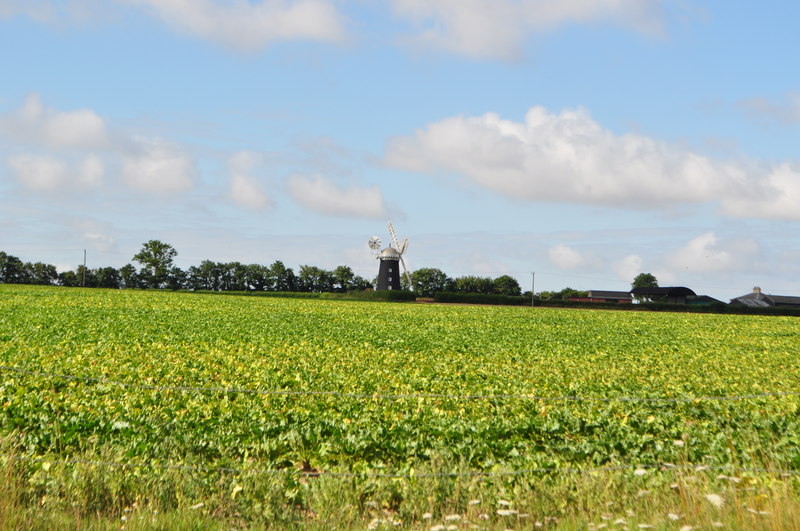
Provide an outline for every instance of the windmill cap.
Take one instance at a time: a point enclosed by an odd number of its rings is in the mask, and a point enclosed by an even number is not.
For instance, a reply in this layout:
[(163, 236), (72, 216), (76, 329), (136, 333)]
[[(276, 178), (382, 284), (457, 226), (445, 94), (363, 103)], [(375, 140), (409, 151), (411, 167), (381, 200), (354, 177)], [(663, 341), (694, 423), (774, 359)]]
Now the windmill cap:
[(399, 260), (400, 256), (397, 250), (391, 247), (387, 247), (381, 252), (380, 257), (381, 260)]

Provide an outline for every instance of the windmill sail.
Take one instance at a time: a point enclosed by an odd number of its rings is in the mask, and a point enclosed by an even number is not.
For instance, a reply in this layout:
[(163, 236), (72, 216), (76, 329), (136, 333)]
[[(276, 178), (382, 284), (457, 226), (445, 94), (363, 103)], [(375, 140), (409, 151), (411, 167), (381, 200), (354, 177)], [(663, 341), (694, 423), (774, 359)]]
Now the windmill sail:
[(388, 225), (393, 247), (398, 253), (400, 262), (402, 266), (404, 275), (408, 283), (410, 290), (413, 290), (413, 284), (404, 260), (403, 257), (408, 245), (408, 238), (404, 238), (402, 245), (398, 243), (398, 238), (392, 223), (389, 220)]

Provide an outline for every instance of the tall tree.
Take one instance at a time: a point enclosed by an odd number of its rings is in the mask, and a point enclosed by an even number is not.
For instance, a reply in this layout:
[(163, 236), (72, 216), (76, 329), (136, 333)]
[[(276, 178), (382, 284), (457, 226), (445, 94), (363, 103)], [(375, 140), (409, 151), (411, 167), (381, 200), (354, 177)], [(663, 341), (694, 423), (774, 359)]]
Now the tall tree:
[(192, 266), (189, 273), (192, 289), (201, 290), (210, 290), (217, 291), (222, 289), (223, 280), (220, 265), (210, 260), (204, 260), (198, 267)]
[(179, 253), (170, 245), (157, 240), (151, 240), (144, 244), (141, 250), (132, 259), (141, 265), (140, 277), (144, 280), (147, 286), (153, 288), (159, 288), (164, 286), (173, 267), (173, 259)]
[(355, 275), (351, 281), (350, 290), (358, 291), (362, 291), (374, 288), (373, 284), (365, 278), (358, 275)]
[(269, 268), (271, 278), (274, 279), (273, 291), (285, 292), (294, 291), (297, 287), (297, 278), (294, 272), (291, 268), (287, 268), (281, 261), (275, 261)]
[(247, 266), (238, 262), (231, 262), (228, 266), (228, 272), (229, 276), (228, 283), (228, 289), (232, 291), (245, 291), (249, 289), (247, 284), (248, 274), (248, 270)]
[(455, 289), (457, 292), (468, 293), (474, 293), (491, 294), (493, 290), (493, 282), (491, 278), (474, 276), (463, 276), (455, 279)]
[(66, 287), (77, 287), (81, 285), (81, 279), (79, 279), (74, 271), (64, 271), (58, 275), (58, 285)]
[(494, 292), (502, 295), (515, 296), (519, 296), (521, 293), (521, 287), (516, 279), (508, 275), (503, 275), (493, 279), (493, 288)]
[(181, 289), (185, 289), (187, 285), (187, 276), (186, 272), (181, 269), (177, 267), (172, 267), (169, 271), (166, 281), (166, 287), (171, 290), (176, 291)]
[(273, 284), (273, 279), (271, 278), (269, 269), (265, 266), (257, 264), (251, 264), (246, 266), (247, 272), (247, 289), (255, 291), (265, 291), (270, 290)]
[(571, 298), (580, 298), (588, 296), (588, 292), (574, 289), (570, 287), (565, 288), (552, 294), (552, 299), (561, 300), (568, 300)]
[(54, 265), (37, 262), (31, 265), (31, 282), (35, 284), (50, 285), (56, 283), (58, 276), (57, 270)]
[(7, 283), (25, 283), (24, 263), (16, 256), (6, 254), (5, 252), (0, 252), (0, 282)]
[[(631, 285), (632, 289), (640, 287), (659, 287), (658, 282), (655, 276), (650, 273), (641, 273), (635, 277)], [(635, 295), (633, 296), (636, 301), (643, 302), (655, 299), (652, 297), (647, 297), (639, 295)]]
[(97, 279), (95, 270), (89, 268), (85, 268), (82, 264), (77, 267), (76, 272), (76, 276), (78, 279), (80, 286), (89, 287), (98, 287)]
[(120, 275), (118, 270), (112, 267), (104, 267), (96, 270), (95, 274), (97, 281), (97, 286), (103, 288), (116, 289), (120, 289), (121, 280)]
[(650, 273), (641, 273), (635, 277), (631, 285), (633, 289), (640, 287), (659, 287), (658, 282), (656, 277)]
[(454, 282), (445, 273), (438, 269), (434, 268), (422, 268), (416, 270), (411, 273), (413, 283), (416, 294), (422, 297), (433, 297), (435, 293), (452, 290), (454, 287)]
[(315, 266), (301, 265), (298, 276), (298, 287), (299, 291), (310, 292), (331, 292), (333, 283), (331, 274), (327, 271)]
[(122, 286), (126, 289), (136, 289), (139, 285), (138, 276), (135, 267), (131, 264), (127, 264), (121, 268), (120, 267), (119, 273)]
[(7, 280), (6, 265), (10, 256), (5, 251), (0, 251), (0, 283), (11, 283)]
[(334, 291), (341, 292), (346, 292), (350, 290), (355, 289), (354, 284), (355, 275), (351, 268), (345, 265), (336, 267), (331, 274), (332, 280), (332, 287)]

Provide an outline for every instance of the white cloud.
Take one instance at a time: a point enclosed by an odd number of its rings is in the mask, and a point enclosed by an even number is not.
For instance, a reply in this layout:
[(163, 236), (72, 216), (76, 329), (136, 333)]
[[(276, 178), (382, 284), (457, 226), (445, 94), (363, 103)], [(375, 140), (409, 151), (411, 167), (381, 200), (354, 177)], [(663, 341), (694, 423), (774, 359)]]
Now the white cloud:
[(79, 23), (103, 18), (102, 14), (108, 6), (107, 0), (0, 0), (0, 19), (20, 16), (24, 16), (40, 23), (55, 25), (59, 25), (65, 22), (72, 23)]
[[(259, 50), (276, 41), (301, 40), (340, 42), (346, 41), (348, 20), (338, 5), (363, 4), (361, 0), (185, 0), (0, 0), (0, 18), (26, 16), (40, 23), (59, 24), (92, 21), (124, 20), (124, 8), (140, 9), (178, 31), (242, 50)], [(608, 22), (649, 34), (663, 34), (665, 12), (659, 0), (468, 0), (389, 0), (395, 16), (411, 22), (413, 34), (407, 39), (420, 47), (440, 49), (477, 58), (507, 59), (517, 57), (530, 36), (553, 30), (565, 25)]]
[(91, 154), (84, 159), (80, 166), (78, 174), (78, 183), (86, 187), (95, 188), (103, 184), (104, 179), (105, 169), (103, 162), (97, 155)]
[(76, 185), (85, 188), (96, 188), (103, 184), (104, 166), (100, 158), (95, 155), (89, 155), (78, 164), (71, 164), (65, 160), (49, 155), (22, 154), (9, 157), (8, 164), (16, 180), (26, 188), (33, 191), (46, 192), (65, 188)]
[(784, 163), (770, 169), (759, 179), (750, 178), (745, 193), (725, 198), (723, 202), (723, 213), (733, 217), (747, 217), (773, 219), (800, 220), (800, 164)]
[(239, 49), (257, 50), (275, 41), (304, 39), (331, 42), (339, 42), (345, 39), (344, 19), (332, 2), (324, 0), (262, 0), (257, 2), (244, 0), (116, 0), (119, 2), (142, 6), (171, 26), (183, 31)]
[(106, 252), (117, 250), (117, 241), (115, 237), (110, 234), (112, 228), (106, 224), (98, 222), (92, 219), (86, 218), (75, 221), (72, 224), (75, 230), (81, 233), (83, 239), (94, 251)]
[(388, 143), (385, 158), (389, 165), (413, 171), (459, 175), (482, 187), (518, 200), (580, 203), (632, 208), (665, 207), (674, 204), (720, 202), (725, 213), (731, 216), (800, 219), (800, 209), (794, 207), (800, 199), (800, 172), (793, 166), (785, 164), (776, 168), (757, 168), (737, 163), (720, 163), (686, 149), (637, 134), (617, 135), (603, 128), (583, 109), (569, 110), (554, 114), (541, 107), (534, 107), (527, 113), (524, 123), (505, 120), (491, 113), (476, 117), (454, 117), (432, 123), (409, 137), (396, 138)]
[(687, 245), (668, 255), (667, 264), (676, 269), (684, 269), (705, 272), (726, 270), (732, 266), (734, 258), (731, 254), (717, 247), (717, 240), (714, 232), (708, 232), (689, 241)]
[(420, 27), (413, 43), (426, 48), (437, 48), (473, 57), (509, 59), (519, 55), (522, 47), (530, 34), (554, 29), (569, 23), (608, 21), (631, 27), (650, 34), (662, 33), (663, 15), (659, 0), (562, 0), (557, 2), (549, 0), (392, 0), (393, 9), (400, 16), (414, 21)]
[(44, 106), (39, 95), (33, 92), (26, 99), (22, 107), (14, 113), (0, 117), (0, 132), (17, 141), (31, 142), (53, 148), (106, 148), (109, 143), (104, 120), (93, 111), (88, 109), (82, 109), (71, 111), (61, 111)]
[[(645, 269), (645, 261), (639, 254), (630, 254), (613, 264), (613, 268), (619, 279), (630, 285), (637, 276), (642, 273), (649, 273), (655, 276), (660, 286), (667, 286), (675, 284), (679, 278), (674, 273), (667, 268), (659, 267), (652, 269), (648, 266)], [(654, 260), (649, 258), (648, 263), (654, 262), (660, 264), (662, 259), (658, 258)]]
[(141, 191), (163, 195), (167, 195), (192, 189), (192, 178), (195, 172), (194, 160), (179, 147), (160, 140), (140, 138), (134, 138), (131, 152), (123, 157), (122, 170), (123, 179), (130, 188)]
[(643, 261), (640, 255), (631, 254), (626, 256), (621, 260), (614, 264), (614, 270), (620, 279), (626, 282), (631, 283), (636, 276), (642, 272)]
[(271, 201), (268, 196), (264, 193), (256, 181), (249, 173), (252, 168), (261, 162), (261, 157), (257, 154), (247, 151), (241, 151), (232, 156), (228, 161), (229, 177), (229, 188), (231, 198), (236, 202), (242, 205), (255, 210), (263, 210), (271, 205)]
[(10, 157), (7, 161), (16, 179), (28, 189), (38, 191), (48, 191), (69, 186), (79, 186), (85, 188), (99, 188), (105, 184), (107, 168), (120, 172), (123, 180), (130, 188), (162, 195), (188, 190), (192, 187), (192, 179), (195, 173), (194, 160), (184, 149), (173, 143), (156, 138), (137, 137), (127, 132), (118, 130), (111, 135), (104, 119), (90, 109), (63, 111), (45, 106), (37, 93), (31, 93), (19, 109), (0, 116), (0, 133), (7, 138), (7, 146), (29, 153)]
[(587, 259), (579, 252), (563, 244), (559, 244), (549, 249), (548, 254), (548, 260), (561, 269), (574, 269), (582, 267), (587, 264)]
[(677, 271), (684, 271), (697, 273), (718, 272), (744, 268), (750, 265), (750, 260), (759, 252), (759, 247), (755, 240), (747, 239), (719, 242), (714, 232), (708, 232), (690, 240), (685, 246), (667, 255), (664, 260), (668, 266)]
[(90, 242), (95, 250), (106, 252), (115, 248), (116, 246), (116, 241), (113, 237), (103, 234), (92, 232), (84, 232), (83, 237)]
[(68, 167), (64, 162), (47, 156), (27, 155), (18, 155), (8, 158), (8, 164), (16, 180), (26, 188), (35, 191), (48, 192), (58, 189), (67, 182), (68, 174)]
[(287, 184), (290, 195), (298, 202), (310, 209), (329, 215), (358, 217), (375, 219), (386, 218), (388, 214), (380, 189), (376, 186), (366, 187), (341, 188), (329, 179), (321, 176), (308, 176), (296, 175), (290, 177)]
[(74, 271), (76, 269), (75, 265), (74, 265), (70, 263), (58, 263), (54, 264), (58, 273), (62, 273), (70, 271)]
[(778, 101), (762, 97), (758, 97), (742, 100), (737, 103), (738, 107), (746, 111), (759, 118), (766, 118), (780, 122), (792, 124), (800, 123), (800, 93), (794, 92), (785, 95), (782, 99)]
[(29, 0), (0, 0), (0, 18), (10, 18), (14, 16), (24, 15), (39, 22), (48, 22), (52, 21), (56, 14), (53, 5), (39, 2), (34, 3)]

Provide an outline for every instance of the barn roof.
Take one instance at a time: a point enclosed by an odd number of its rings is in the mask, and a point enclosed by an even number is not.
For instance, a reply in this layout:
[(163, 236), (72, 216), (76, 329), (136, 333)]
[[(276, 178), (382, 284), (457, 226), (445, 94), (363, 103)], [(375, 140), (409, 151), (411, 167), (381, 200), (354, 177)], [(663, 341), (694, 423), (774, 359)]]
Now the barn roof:
[(589, 296), (593, 298), (620, 299), (630, 299), (631, 297), (630, 292), (618, 291), (596, 290), (589, 290)]
[(650, 296), (681, 297), (692, 296), (696, 296), (696, 293), (691, 289), (684, 287), (638, 287), (631, 291), (631, 295)]
[(777, 305), (796, 305), (800, 306), (800, 297), (794, 296), (788, 296), (774, 295), (768, 294), (767, 296)]
[(740, 304), (751, 307), (789, 306), (800, 306), (800, 297), (794, 296), (788, 296), (765, 294), (758, 291), (753, 292), (730, 300), (732, 304)]

